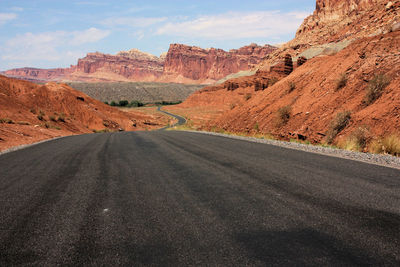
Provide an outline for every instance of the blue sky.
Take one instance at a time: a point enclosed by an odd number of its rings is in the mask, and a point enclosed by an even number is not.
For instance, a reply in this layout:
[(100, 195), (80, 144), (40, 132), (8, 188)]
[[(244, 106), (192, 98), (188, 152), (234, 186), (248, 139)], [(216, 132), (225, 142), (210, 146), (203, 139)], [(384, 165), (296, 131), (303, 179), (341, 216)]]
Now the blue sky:
[(169, 49), (169, 43), (180, 43), (199, 46), (204, 48), (215, 47), (227, 50), (240, 47), (251, 43), (264, 44), (276, 44), (288, 41), (294, 37), (296, 29), (307, 15), (311, 14), (315, 6), (315, 0), (284, 0), (278, 1), (248, 0), (244, 1), (206, 0), (139, 1), (133, 0), (110, 1), (102, 0), (0, 0), (0, 70), (26, 66), (42, 68), (67, 67), (72, 64), (76, 64), (78, 58), (85, 56), (87, 52), (97, 51), (112, 54), (122, 50), (136, 48), (158, 56)]

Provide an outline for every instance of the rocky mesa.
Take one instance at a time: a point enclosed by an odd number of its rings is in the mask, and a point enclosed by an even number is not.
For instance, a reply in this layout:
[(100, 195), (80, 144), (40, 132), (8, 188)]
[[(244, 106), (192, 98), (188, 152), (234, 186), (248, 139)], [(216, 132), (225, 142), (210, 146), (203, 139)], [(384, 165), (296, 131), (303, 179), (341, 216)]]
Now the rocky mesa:
[(88, 53), (86, 57), (79, 59), (77, 65), (62, 69), (45, 69), (23, 68), (9, 70), (2, 73), (8, 76), (27, 80), (40, 82), (49, 81), (74, 81), (97, 82), (129, 81), (142, 82), (172, 82), (196, 84), (208, 83), (212, 83), (224, 77), (229, 74), (244, 70), (249, 70), (258, 64), (270, 53), (277, 48), (268, 45), (260, 46), (254, 44), (227, 52), (221, 49), (206, 49), (178, 44), (172, 44), (168, 52), (159, 57), (134, 49), (127, 51), (122, 51), (114, 55), (104, 54), (99, 52), (93, 53)]
[(207, 49), (179, 44), (171, 44), (164, 63), (164, 72), (162, 78), (163, 81), (183, 82), (209, 83), (213, 83), (230, 74), (245, 70), (250, 70), (259, 64), (265, 57), (277, 48), (269, 45), (261, 46), (254, 44), (237, 49), (233, 49), (228, 52), (221, 49), (217, 49), (213, 48)]

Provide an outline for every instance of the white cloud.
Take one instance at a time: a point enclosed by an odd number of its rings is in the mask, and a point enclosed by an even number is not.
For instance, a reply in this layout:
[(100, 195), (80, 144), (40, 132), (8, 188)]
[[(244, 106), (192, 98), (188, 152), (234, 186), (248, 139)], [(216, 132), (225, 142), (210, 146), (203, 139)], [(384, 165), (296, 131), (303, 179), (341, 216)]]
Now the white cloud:
[(166, 21), (168, 19), (165, 17), (118, 17), (116, 18), (112, 17), (106, 19), (101, 22), (102, 25), (111, 26), (109, 27), (116, 26), (125, 26), (143, 28), (151, 26), (158, 23)]
[(72, 39), (68, 42), (72, 45), (79, 45), (87, 43), (91, 43), (96, 42), (107, 37), (110, 33), (110, 31), (106, 30), (102, 30), (95, 28), (92, 27), (84, 31), (78, 31), (72, 32)]
[[(71, 56), (83, 55), (81, 52), (74, 51), (70, 51), (71, 47), (74, 50), (79, 50), (79, 46), (83, 44), (96, 42), (104, 38), (110, 34), (110, 32), (94, 28), (90, 28), (83, 31), (75, 31), (71, 32), (59, 31), (34, 34), (29, 32), (22, 35), (18, 35), (6, 42), (4, 47), (0, 50), (3, 60), (27, 62), (44, 61), (64, 61), (68, 58), (71, 62)], [(66, 53), (65, 50), (69, 50)]]
[(155, 33), (159, 35), (165, 35), (185, 37), (212, 39), (222, 39), (229, 40), (247, 38), (270, 38), (287, 34), (294, 33), (308, 14), (301, 12), (284, 13), (279, 11), (258, 11), (256, 12), (246, 12), (248, 13), (232, 12), (215, 15), (201, 16), (194, 19), (181, 22), (169, 22), (159, 28)]
[(0, 13), (0, 26), (1, 26), (12, 20), (16, 19), (17, 17), (18, 16), (14, 13)]
[(135, 32), (131, 35), (133, 36), (138, 40), (142, 40), (145, 36), (145, 34), (143, 30), (140, 30)]

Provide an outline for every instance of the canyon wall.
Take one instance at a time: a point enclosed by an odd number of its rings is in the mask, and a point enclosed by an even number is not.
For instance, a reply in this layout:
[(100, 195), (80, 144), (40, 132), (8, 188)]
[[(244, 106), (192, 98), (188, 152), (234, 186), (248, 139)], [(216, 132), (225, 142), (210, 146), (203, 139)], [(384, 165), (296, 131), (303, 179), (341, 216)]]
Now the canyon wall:
[(9, 70), (2, 73), (8, 76), (37, 82), (52, 81), (74, 81), (97, 82), (128, 81), (166, 82), (193, 83), (199, 84), (204, 83), (212, 83), (224, 77), (229, 74), (244, 70), (249, 70), (258, 64), (270, 53), (276, 49), (274, 46), (258, 46), (254, 44), (227, 52), (221, 49), (205, 49), (178, 44), (173, 44), (167, 53), (158, 57), (135, 49), (120, 52), (115, 55), (104, 54), (99, 52), (93, 53), (88, 53), (86, 57), (79, 59), (77, 65), (69, 68), (49, 69), (24, 68)]
[[(317, 0), (315, 12), (304, 20), (294, 39), (268, 55), (266, 60), (262, 63), (255, 75), (233, 79), (218, 85), (207, 87), (193, 94), (181, 105), (174, 107), (177, 112), (181, 109), (188, 114), (188, 118), (195, 126), (199, 116), (195, 111), (200, 107), (218, 111), (218, 115), (212, 117), (208, 116), (198, 128), (207, 130), (214, 129), (239, 133), (265, 134), (288, 140), (297, 138), (315, 143), (328, 142), (329, 131), (338, 115), (346, 113), (351, 117), (347, 125), (329, 141), (338, 144), (345, 142), (361, 131), (368, 142), (379, 142), (379, 138), (400, 133), (400, 111), (399, 106), (400, 86), (400, 24), (400, 1), (366, 0)], [(380, 92), (373, 101), (368, 101), (380, 78)]]
[(308, 44), (313, 45), (339, 41), (347, 39), (361, 38), (389, 32), (394, 24), (399, 21), (400, 11), (400, 1), (378, 0), (317, 0), (316, 4), (316, 8), (314, 12), (311, 16), (307, 17), (297, 31), (295, 39), (288, 43), (292, 46), (297, 45)]
[(227, 52), (221, 49), (217, 49), (213, 48), (207, 49), (179, 44), (171, 44), (164, 63), (164, 71), (162, 79), (167, 81), (184, 82), (189, 80), (206, 83), (212, 83), (230, 74), (245, 70), (250, 70), (262, 61), (265, 57), (277, 48), (269, 45), (261, 46), (254, 44), (237, 49), (234, 49)]

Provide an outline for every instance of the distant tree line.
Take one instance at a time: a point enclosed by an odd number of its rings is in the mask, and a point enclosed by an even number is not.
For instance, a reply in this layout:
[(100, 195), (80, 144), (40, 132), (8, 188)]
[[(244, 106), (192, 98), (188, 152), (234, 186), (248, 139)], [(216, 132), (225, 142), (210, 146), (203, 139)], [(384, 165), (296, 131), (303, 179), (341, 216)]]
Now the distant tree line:
[(134, 100), (130, 102), (127, 100), (120, 100), (119, 102), (113, 101), (110, 102), (106, 101), (104, 103), (111, 106), (120, 107), (140, 107), (145, 105), (141, 102), (136, 100)]
[[(127, 100), (121, 100), (117, 102), (115, 101), (111, 101), (110, 103), (107, 101), (104, 102), (105, 104), (116, 107), (141, 107), (145, 105), (145, 104), (139, 101), (135, 100), (134, 100), (130, 102)], [(174, 105), (182, 103), (182, 101), (162, 101), (160, 102), (156, 102), (153, 104), (158, 105)]]
[(156, 105), (176, 105), (182, 103), (182, 101), (164, 101), (160, 102), (155, 102)]

